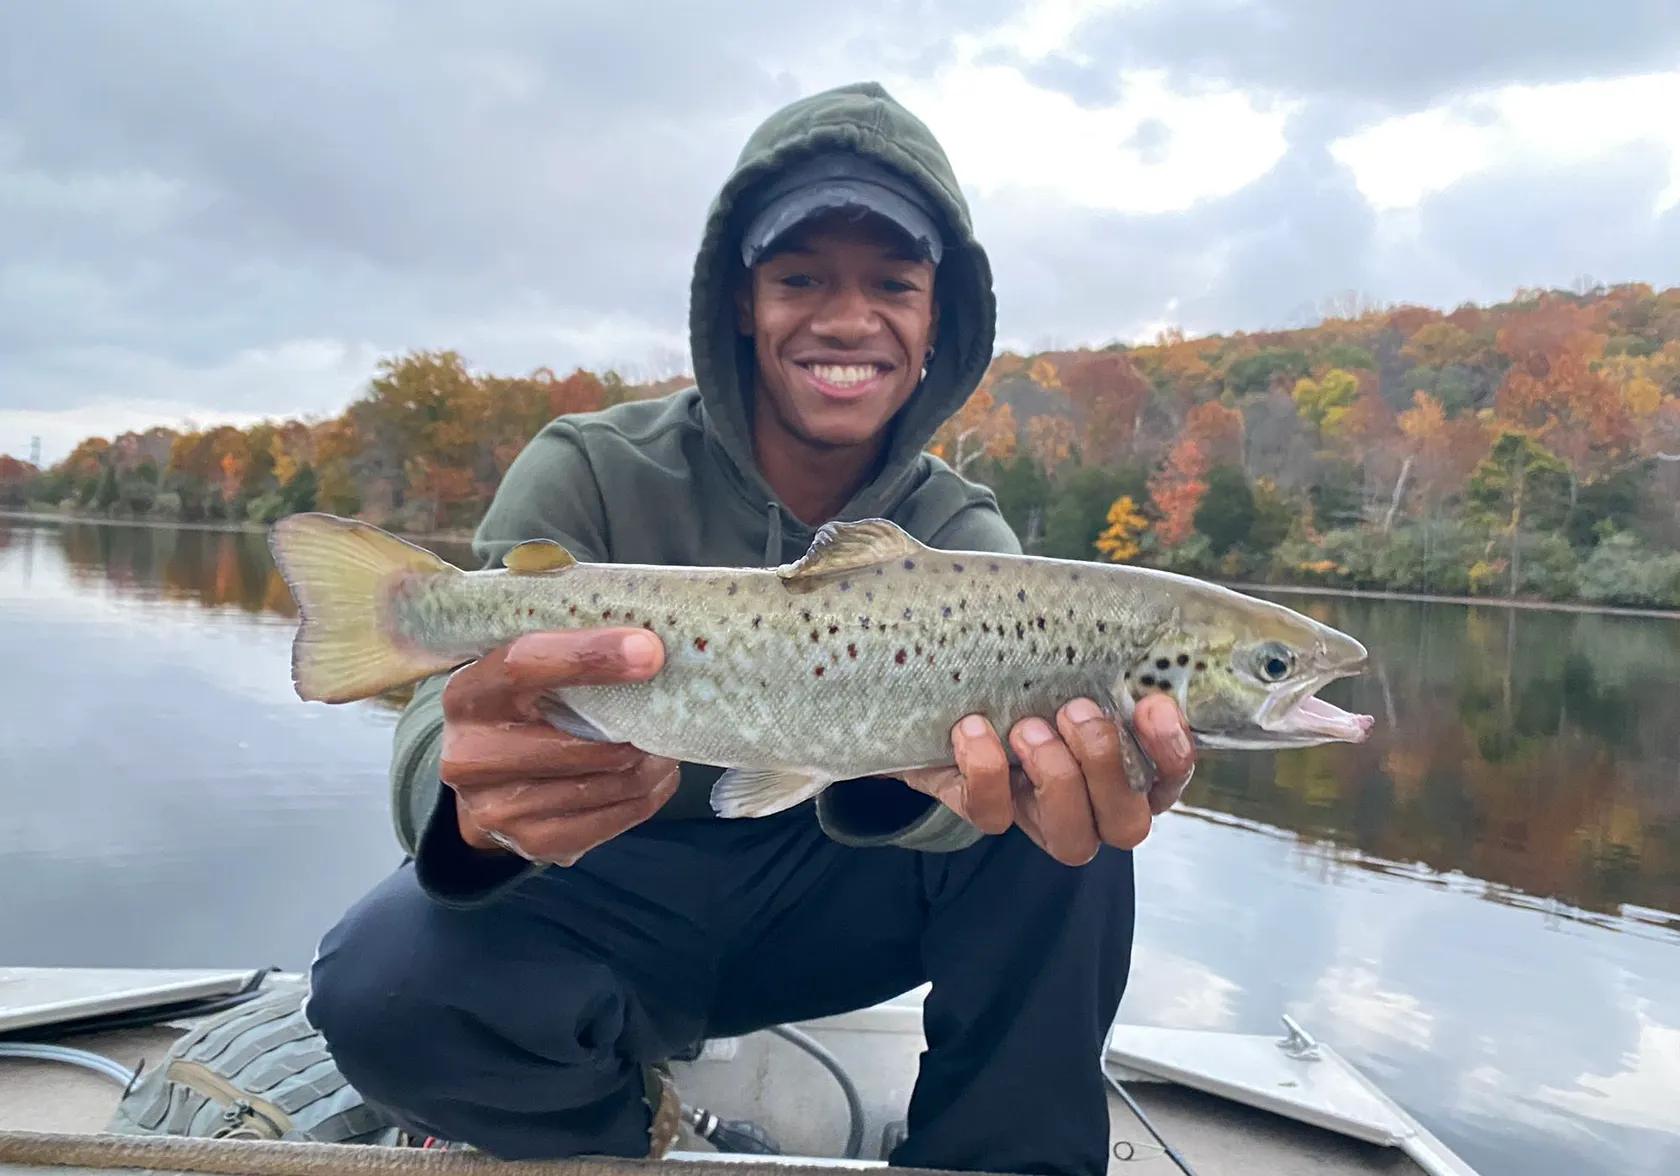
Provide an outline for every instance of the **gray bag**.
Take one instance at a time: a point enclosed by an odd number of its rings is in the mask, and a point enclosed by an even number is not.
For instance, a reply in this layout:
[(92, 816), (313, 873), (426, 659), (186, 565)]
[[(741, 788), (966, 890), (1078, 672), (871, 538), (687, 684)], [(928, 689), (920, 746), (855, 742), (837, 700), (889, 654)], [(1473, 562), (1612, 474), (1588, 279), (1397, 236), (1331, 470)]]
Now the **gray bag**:
[(320, 1035), (306, 1021), (301, 1008), (308, 986), (300, 983), (275, 990), (206, 1020), (176, 1042), (154, 1068), (143, 1071), (122, 1098), (106, 1130), (115, 1133), (410, 1146), (409, 1135), (365, 1103), (337, 1070)]

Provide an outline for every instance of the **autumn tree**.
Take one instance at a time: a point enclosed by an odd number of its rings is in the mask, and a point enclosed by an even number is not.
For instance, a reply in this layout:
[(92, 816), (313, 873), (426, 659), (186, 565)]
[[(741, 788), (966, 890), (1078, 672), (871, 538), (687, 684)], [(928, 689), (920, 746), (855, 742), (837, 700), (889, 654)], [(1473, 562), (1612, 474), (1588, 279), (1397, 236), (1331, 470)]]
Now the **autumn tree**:
[(1110, 507), (1106, 517), (1106, 527), (1096, 541), (1096, 549), (1107, 561), (1119, 563), (1132, 559), (1140, 550), (1137, 540), (1148, 528), (1148, 520), (1137, 508), (1130, 495), (1121, 495)]
[(1537, 520), (1555, 527), (1561, 524), (1567, 509), (1569, 473), (1567, 465), (1529, 434), (1508, 429), (1501, 434), (1469, 480), (1468, 495), (1472, 506), (1490, 520), (1498, 523), (1509, 536), (1509, 593), (1515, 595), (1521, 582), (1521, 555), (1523, 534)]
[(929, 446), (929, 450), (960, 472), (966, 473), (981, 457), (1002, 461), (1013, 455), (1017, 441), (1017, 429), (1011, 405), (996, 403), (989, 389), (980, 386), (960, 409), (941, 426)]
[(1317, 379), (1303, 377), (1294, 383), (1292, 394), (1301, 418), (1324, 432), (1332, 432), (1358, 399), (1360, 388), (1359, 378), (1346, 370), (1333, 368)]
[(1152, 387), (1125, 355), (1116, 351), (1080, 352), (1060, 373), (1060, 383), (1071, 401), (1079, 431), (1079, 449), (1084, 461), (1095, 464), (1107, 464), (1117, 460), (1129, 450)]
[(1200, 446), (1192, 437), (1181, 436), (1172, 449), (1166, 462), (1150, 481), (1150, 496), (1161, 519), (1154, 531), (1164, 547), (1173, 547), (1186, 541), (1194, 531), (1194, 513), (1208, 487), (1204, 477), (1210, 465)]

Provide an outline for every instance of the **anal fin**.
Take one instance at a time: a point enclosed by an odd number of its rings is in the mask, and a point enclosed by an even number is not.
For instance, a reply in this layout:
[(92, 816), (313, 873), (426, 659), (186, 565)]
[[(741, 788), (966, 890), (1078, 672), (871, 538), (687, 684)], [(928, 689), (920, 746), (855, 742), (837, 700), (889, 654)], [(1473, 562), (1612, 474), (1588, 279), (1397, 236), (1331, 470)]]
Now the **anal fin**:
[(763, 817), (786, 810), (814, 797), (835, 781), (828, 775), (794, 768), (733, 768), (726, 771), (714, 784), (711, 794), (711, 805), (717, 815), (724, 818)]

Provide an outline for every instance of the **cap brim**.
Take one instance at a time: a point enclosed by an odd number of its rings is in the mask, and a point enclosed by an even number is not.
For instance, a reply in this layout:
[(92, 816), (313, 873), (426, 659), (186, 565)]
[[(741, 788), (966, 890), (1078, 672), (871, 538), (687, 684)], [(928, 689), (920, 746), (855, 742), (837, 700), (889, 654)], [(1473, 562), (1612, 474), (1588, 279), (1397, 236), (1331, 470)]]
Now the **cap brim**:
[(931, 219), (910, 201), (882, 186), (863, 180), (836, 179), (788, 193), (774, 201), (755, 218), (742, 239), (742, 258), (750, 269), (789, 231), (813, 217), (832, 211), (855, 209), (877, 214), (892, 223), (908, 237), (919, 256), (937, 263), (941, 252), (941, 236)]

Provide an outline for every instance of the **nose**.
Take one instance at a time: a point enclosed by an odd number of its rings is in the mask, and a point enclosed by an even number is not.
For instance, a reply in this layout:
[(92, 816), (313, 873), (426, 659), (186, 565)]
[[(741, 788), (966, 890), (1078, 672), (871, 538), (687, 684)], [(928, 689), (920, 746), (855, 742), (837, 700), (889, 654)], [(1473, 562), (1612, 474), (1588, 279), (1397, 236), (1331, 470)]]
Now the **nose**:
[(854, 282), (836, 283), (821, 303), (810, 324), (813, 333), (840, 343), (858, 344), (875, 333), (878, 323), (877, 316), (866, 293)]

